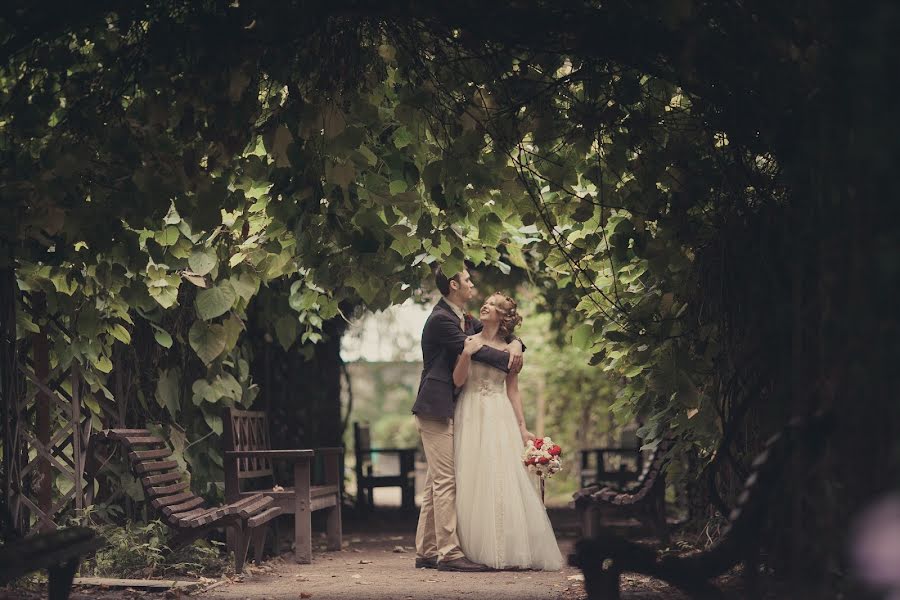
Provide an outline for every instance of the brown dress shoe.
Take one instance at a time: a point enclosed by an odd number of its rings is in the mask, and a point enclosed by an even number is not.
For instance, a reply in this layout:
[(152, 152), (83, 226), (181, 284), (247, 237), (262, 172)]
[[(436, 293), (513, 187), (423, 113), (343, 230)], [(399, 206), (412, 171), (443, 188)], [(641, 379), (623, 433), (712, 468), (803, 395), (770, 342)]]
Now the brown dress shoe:
[(493, 570), (489, 567), (482, 564), (474, 563), (465, 557), (461, 557), (456, 559), (440, 561), (437, 566), (439, 571), (479, 572), (483, 572)]
[(438, 569), (438, 561), (437, 557), (432, 557), (426, 558), (416, 557), (415, 562), (415, 568), (421, 568)]

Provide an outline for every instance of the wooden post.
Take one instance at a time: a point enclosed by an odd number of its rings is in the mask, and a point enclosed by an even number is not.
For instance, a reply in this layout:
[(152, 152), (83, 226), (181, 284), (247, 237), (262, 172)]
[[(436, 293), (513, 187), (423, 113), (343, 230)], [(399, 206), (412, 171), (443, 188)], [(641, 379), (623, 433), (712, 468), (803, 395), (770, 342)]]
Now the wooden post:
[(341, 514), (342, 504), (342, 499), (340, 491), (340, 482), (341, 478), (340, 461), (342, 454), (333, 453), (329, 453), (324, 455), (325, 484), (336, 486), (338, 490), (335, 506), (328, 509), (326, 525), (327, 545), (327, 550), (338, 551), (342, 549), (342, 518)]
[(82, 455), (81, 407), (80, 388), (80, 372), (76, 363), (73, 359), (72, 368), (71, 383), (72, 387), (71, 416), (73, 429), (72, 434), (73, 461), (74, 467), (74, 482), (76, 515), (79, 516), (84, 506), (83, 482), (84, 462)]
[[(42, 327), (40, 332), (32, 335), (32, 349), (34, 365), (34, 373), (38, 381), (46, 385), (49, 383), (49, 344), (45, 329)], [(51, 434), (50, 427), (50, 398), (42, 389), (38, 388), (35, 395), (36, 407), (36, 437), (39, 444), (49, 451)], [(38, 508), (48, 516), (52, 510), (52, 488), (51, 465), (48, 459), (39, 454), (36, 458), (39, 474), (37, 491)], [(41, 296), (35, 295), (35, 316), (41, 315), (45, 312), (44, 301)], [(38, 527), (40, 531), (50, 531), (51, 527), (42, 519)]]
[(295, 562), (306, 564), (311, 563), (311, 540), (312, 536), (311, 527), (311, 461), (308, 457), (295, 461), (293, 470), (295, 495), (295, 508), (294, 512), (295, 528), (294, 542), (295, 546)]

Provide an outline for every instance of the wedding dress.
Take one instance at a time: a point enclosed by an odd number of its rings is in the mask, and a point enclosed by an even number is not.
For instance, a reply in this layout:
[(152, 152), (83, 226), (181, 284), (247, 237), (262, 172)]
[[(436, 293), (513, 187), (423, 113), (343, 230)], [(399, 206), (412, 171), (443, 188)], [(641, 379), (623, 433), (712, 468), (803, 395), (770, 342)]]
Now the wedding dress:
[(522, 461), (523, 445), (514, 412), (505, 390), (506, 372), (472, 361), (468, 378), (456, 403), (454, 422), (454, 444), (456, 479), (457, 529), (462, 549), (468, 559), (497, 569), (512, 568), (559, 570), (564, 564), (552, 527), (539, 494), (537, 477), (528, 473)]

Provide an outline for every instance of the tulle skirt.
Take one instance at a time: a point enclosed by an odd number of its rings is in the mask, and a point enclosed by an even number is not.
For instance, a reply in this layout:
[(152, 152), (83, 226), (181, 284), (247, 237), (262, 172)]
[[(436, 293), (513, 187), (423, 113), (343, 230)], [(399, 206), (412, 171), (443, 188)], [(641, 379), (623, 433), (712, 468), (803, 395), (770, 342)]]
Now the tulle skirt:
[(482, 385), (470, 378), (457, 402), (454, 420), (454, 443), (456, 478), (457, 528), (462, 550), (470, 560), (498, 569), (517, 568), (544, 570), (560, 570), (564, 562), (540, 495), (538, 478), (527, 471), (522, 462), (523, 445), (513, 410), (502, 385)]

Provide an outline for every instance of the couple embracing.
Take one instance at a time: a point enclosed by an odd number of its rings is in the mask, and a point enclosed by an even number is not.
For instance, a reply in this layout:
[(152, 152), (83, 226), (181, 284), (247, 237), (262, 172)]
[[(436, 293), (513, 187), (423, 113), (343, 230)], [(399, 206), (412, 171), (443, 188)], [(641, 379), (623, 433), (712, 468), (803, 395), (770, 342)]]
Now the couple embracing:
[(560, 570), (563, 559), (537, 488), (522, 462), (522, 451), (527, 440), (535, 437), (526, 429), (518, 383), (524, 346), (512, 333), (521, 320), (514, 300), (498, 292), (487, 298), (476, 320), (465, 313), (465, 305), (474, 298), (476, 290), (467, 269), (448, 278), (439, 268), (435, 275), (437, 287), (443, 296), (426, 322), (422, 336), (424, 368), (413, 412), (423, 444), (428, 468), (416, 536), (416, 567), (455, 571), (482, 571), (508, 569)]

